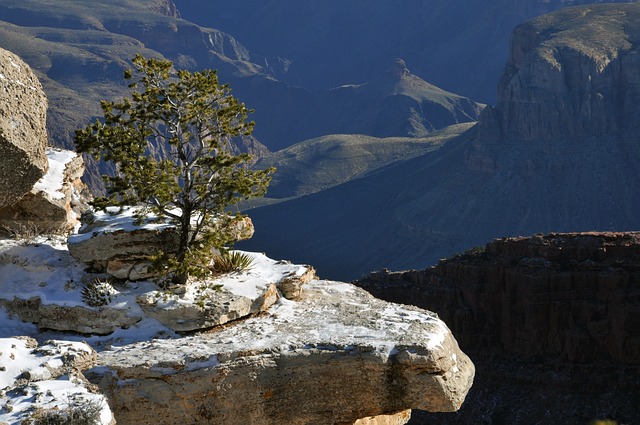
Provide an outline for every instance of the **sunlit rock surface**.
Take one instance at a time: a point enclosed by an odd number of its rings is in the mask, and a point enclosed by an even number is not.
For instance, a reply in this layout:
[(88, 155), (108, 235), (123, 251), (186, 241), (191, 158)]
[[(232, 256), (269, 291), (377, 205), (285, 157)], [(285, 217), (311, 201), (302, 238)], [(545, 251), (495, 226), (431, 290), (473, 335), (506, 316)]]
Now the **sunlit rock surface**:
[(32, 186), (47, 172), (47, 158), (45, 152), (47, 144), (46, 120), (47, 98), (39, 81), (29, 66), (13, 53), (0, 48), (0, 206), (6, 206), (14, 203), (31, 190)]
[(376, 299), (350, 284), (315, 280), (306, 285), (301, 301), (281, 300), (265, 314), (209, 333), (172, 340), (157, 340), (132, 344), (99, 354), (98, 363), (104, 366), (91, 371), (87, 376), (106, 394), (119, 422), (140, 424), (177, 423), (187, 416), (197, 421), (230, 424), (305, 423), (352, 423), (361, 418), (398, 412), (412, 408), (449, 412), (459, 409), (473, 381), (474, 367), (468, 357), (461, 351), (446, 325), (433, 314), (417, 308), (392, 304)]

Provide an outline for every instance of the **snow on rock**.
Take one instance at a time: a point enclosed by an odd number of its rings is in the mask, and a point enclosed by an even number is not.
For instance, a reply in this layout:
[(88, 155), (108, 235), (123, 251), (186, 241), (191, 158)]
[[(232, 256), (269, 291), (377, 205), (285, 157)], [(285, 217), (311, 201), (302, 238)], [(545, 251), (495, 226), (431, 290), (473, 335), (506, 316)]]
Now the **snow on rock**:
[(0, 240), (0, 303), (10, 315), (17, 317), (26, 322), (36, 323), (41, 328), (90, 334), (108, 334), (121, 327), (133, 325), (142, 319), (143, 315), (135, 302), (135, 296), (152, 289), (154, 284), (138, 285), (132, 289), (114, 295), (110, 308), (97, 308), (89, 306), (82, 300), (82, 289), (87, 282), (97, 277), (84, 272), (84, 266), (69, 255), (63, 237), (36, 237), (29, 242), (12, 240)]
[[(157, 273), (153, 271), (149, 257), (160, 251), (167, 253), (173, 253), (177, 251), (179, 240), (179, 235), (176, 226), (167, 221), (159, 220), (154, 216), (150, 215), (140, 223), (136, 219), (137, 208), (128, 207), (121, 210), (116, 207), (111, 207), (105, 212), (94, 212), (87, 222), (80, 228), (78, 233), (70, 236), (68, 242), (71, 255), (95, 269), (106, 272), (119, 279), (142, 280), (154, 277)], [(253, 234), (253, 225), (249, 217), (242, 217), (234, 222), (236, 240), (249, 239)]]
[(473, 380), (474, 368), (468, 357), (461, 351), (446, 325), (433, 314), (417, 308), (383, 302), (350, 284), (315, 280), (307, 283), (302, 300), (292, 301), (282, 298), (263, 315), (245, 320), (212, 332), (174, 339), (156, 340), (116, 347), (98, 353), (100, 367), (88, 372), (88, 378), (99, 386), (109, 399), (119, 422), (141, 424), (177, 423), (184, 417), (193, 417), (196, 422), (216, 417), (216, 422), (228, 424), (307, 423), (352, 423), (358, 419), (416, 408), (434, 411), (453, 411), (459, 408)]
[(49, 166), (48, 172), (34, 185), (34, 190), (45, 192), (52, 199), (61, 199), (65, 198), (65, 193), (63, 192), (63, 188), (65, 180), (65, 170), (67, 166), (77, 155), (75, 152), (53, 148), (47, 148), (47, 154)]
[[(229, 274), (209, 282), (189, 284), (181, 295), (162, 291), (151, 281), (113, 283), (114, 291), (107, 305), (91, 307), (81, 298), (82, 287), (97, 276), (84, 271), (84, 266), (70, 255), (62, 238), (42, 237), (26, 241), (0, 240), (0, 307), (0, 337), (25, 333), (45, 341), (49, 328), (95, 335), (64, 334), (65, 340), (85, 340), (98, 351), (96, 366), (83, 373), (106, 396), (118, 422), (154, 425), (180, 423), (186, 416), (200, 423), (246, 424), (287, 423), (352, 423), (361, 418), (394, 414), (413, 408), (437, 411), (458, 410), (473, 380), (474, 367), (439, 317), (422, 309), (383, 302), (350, 284), (317, 280), (311, 267), (271, 260), (262, 254), (246, 253), (254, 258), (254, 266), (247, 272)], [(31, 402), (66, 412), (72, 410), (68, 403), (104, 408), (106, 404), (82, 385), (83, 374), (56, 375), (70, 367), (65, 361), (84, 352), (74, 343), (65, 347), (64, 342), (46, 343), (37, 350), (33, 343), (11, 338), (0, 347), (0, 375), (3, 386), (11, 387), (0, 394), (0, 422), (17, 423), (33, 412)], [(181, 335), (174, 331), (221, 324), (224, 318), (233, 321), (204, 332)], [(284, 298), (283, 283), (297, 280), (296, 301)], [(387, 417), (391, 423), (402, 423), (407, 414)], [(113, 419), (110, 412), (100, 410), (105, 425)], [(161, 309), (169, 315), (179, 312), (172, 320), (163, 320)], [(40, 328), (20, 322), (16, 319), (37, 323)], [(14, 364), (11, 357), (24, 359)], [(197, 310), (201, 316), (188, 317)], [(123, 323), (118, 317), (133, 321)]]
[(27, 337), (16, 337), (14, 338), (0, 338), (0, 423), (20, 423), (24, 420), (47, 411), (64, 414), (74, 408), (86, 411), (93, 406), (100, 423), (106, 425), (113, 423), (113, 416), (103, 395), (93, 392), (93, 387), (81, 376), (81, 371), (95, 365), (96, 353), (85, 343), (51, 340), (38, 347), (38, 343), (34, 339)]
[(12, 229), (15, 233), (23, 233), (27, 231), (31, 233), (51, 233), (68, 231), (74, 228), (77, 224), (78, 213), (85, 208), (86, 186), (79, 180), (84, 172), (84, 163), (81, 157), (74, 152), (55, 148), (47, 148), (48, 171), (19, 202), (0, 209), (0, 226)]
[(230, 273), (214, 279), (193, 282), (185, 288), (185, 293), (179, 295), (164, 291), (151, 291), (138, 297), (137, 301), (147, 316), (156, 319), (173, 330), (183, 332), (219, 326), (229, 322), (266, 311), (277, 301), (280, 284), (284, 282), (290, 286), (297, 282), (300, 289), (305, 277), (308, 282), (315, 274), (313, 268), (306, 266), (294, 265), (288, 262), (278, 262), (270, 259), (263, 254), (243, 253), (253, 258), (253, 265), (248, 271)]

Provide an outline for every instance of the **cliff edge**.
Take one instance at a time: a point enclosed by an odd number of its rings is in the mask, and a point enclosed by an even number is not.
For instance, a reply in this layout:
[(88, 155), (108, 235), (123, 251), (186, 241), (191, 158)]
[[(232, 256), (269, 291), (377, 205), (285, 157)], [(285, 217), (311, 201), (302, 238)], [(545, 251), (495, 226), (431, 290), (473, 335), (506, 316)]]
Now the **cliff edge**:
[(638, 44), (640, 37), (640, 4), (619, 4), (617, 5), (594, 5), (568, 9), (536, 18), (517, 27), (511, 37), (509, 58), (497, 89), (498, 104), (493, 108), (488, 108), (481, 120), (484, 137), (541, 143), (542, 141), (604, 136), (608, 135), (633, 136), (640, 127), (640, 59), (638, 55)]

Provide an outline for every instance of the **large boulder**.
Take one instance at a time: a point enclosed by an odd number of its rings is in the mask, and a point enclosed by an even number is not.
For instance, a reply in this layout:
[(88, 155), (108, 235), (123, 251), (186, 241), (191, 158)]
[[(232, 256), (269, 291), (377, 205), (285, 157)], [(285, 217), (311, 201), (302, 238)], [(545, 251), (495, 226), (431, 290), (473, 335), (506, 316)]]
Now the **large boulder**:
[(12, 205), (0, 208), (0, 227), (20, 236), (31, 234), (66, 232), (74, 228), (78, 223), (78, 219), (83, 210), (87, 209), (87, 202), (90, 197), (87, 187), (81, 180), (85, 168), (83, 158), (71, 151), (49, 148), (47, 154), (49, 167), (48, 171), (21, 200)]
[(177, 424), (187, 416), (195, 423), (254, 424), (318, 424), (353, 423), (359, 419), (398, 413), (410, 408), (447, 412), (455, 411), (460, 407), (473, 381), (475, 367), (460, 349), (448, 328), (436, 315), (417, 308), (383, 302), (350, 284), (313, 280), (306, 287), (301, 301), (282, 300), (266, 313), (213, 332), (174, 339), (161, 339), (128, 345), (99, 353), (98, 360), (100, 367), (86, 374), (106, 395), (119, 423), (153, 424)]
[(46, 154), (47, 140), (46, 121), (47, 99), (39, 81), (31, 69), (16, 55), (0, 48), (0, 206), (7, 206), (16, 202), (32, 189), (33, 185), (46, 173), (48, 167)]

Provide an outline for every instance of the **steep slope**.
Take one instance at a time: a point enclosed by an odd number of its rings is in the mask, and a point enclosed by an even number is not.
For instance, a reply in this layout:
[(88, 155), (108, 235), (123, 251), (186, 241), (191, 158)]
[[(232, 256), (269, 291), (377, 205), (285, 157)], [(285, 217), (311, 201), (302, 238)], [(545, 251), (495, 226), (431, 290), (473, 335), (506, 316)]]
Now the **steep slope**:
[[(317, 265), (320, 275), (353, 278), (369, 270), (385, 267), (396, 269), (424, 267), (440, 258), (482, 243), (494, 237), (556, 231), (612, 230), (633, 230), (640, 226), (637, 210), (640, 206), (640, 148), (632, 135), (640, 120), (636, 114), (635, 89), (640, 83), (635, 64), (640, 16), (640, 4), (590, 6), (571, 9), (535, 20), (516, 30), (509, 64), (518, 64), (517, 68), (507, 67), (501, 87), (518, 87), (518, 90), (501, 90), (502, 97), (495, 108), (483, 114), (479, 125), (437, 151), (382, 169), (371, 175), (307, 197), (251, 211), (257, 233), (247, 246), (259, 246), (275, 256), (301, 258)], [(570, 100), (579, 99), (589, 81), (603, 84), (592, 96), (601, 107), (575, 110)], [(548, 57), (549, 43), (564, 38), (562, 54), (553, 55), (558, 65), (540, 70), (540, 57)], [(590, 33), (580, 29), (597, 22), (612, 24), (620, 30)], [(600, 122), (610, 122), (608, 117), (627, 120), (623, 127), (595, 127)], [(556, 101), (551, 110), (535, 96), (543, 92)], [(586, 73), (583, 79), (570, 79), (564, 71), (577, 68)], [(523, 111), (519, 122), (508, 113), (514, 106)], [(558, 126), (548, 125), (550, 112), (559, 114)], [(518, 122), (531, 127), (527, 134), (519, 130)], [(583, 44), (594, 37), (587, 50)]]
[(254, 135), (272, 150), (279, 150), (301, 141), (330, 134), (362, 134), (377, 137), (422, 137), (433, 131), (453, 124), (475, 121), (484, 106), (462, 96), (447, 92), (427, 82), (410, 72), (402, 59), (390, 61), (391, 66), (386, 66), (377, 71), (376, 77), (368, 83), (357, 85), (347, 85), (327, 90), (313, 90), (290, 86), (283, 82), (256, 77), (249, 78), (245, 81), (233, 80), (234, 92), (255, 109), (253, 117), (257, 124)]
[(363, 1), (334, 0), (303, 2), (295, 0), (248, 0), (233, 2), (221, 0), (175, 0), (184, 17), (205, 26), (216, 27), (233, 35), (252, 50), (279, 59), (260, 65), (278, 67), (282, 70), (279, 78), (292, 84), (312, 88), (330, 88), (346, 84), (362, 83), (376, 78), (375, 72), (397, 57), (404, 58), (416, 74), (443, 88), (485, 102), (492, 102), (495, 98), (495, 87), (506, 59), (509, 36), (514, 26), (536, 16), (568, 6), (598, 2), (602, 0), (429, 0), (405, 0), (400, 5), (383, 0)]
[[(421, 136), (446, 125), (476, 120), (482, 106), (466, 98), (446, 92), (410, 74), (403, 65), (394, 73), (385, 73), (390, 62), (375, 72), (376, 80), (362, 86), (341, 87), (334, 90), (311, 90), (279, 81), (273, 76), (283, 74), (273, 60), (250, 51), (233, 37), (218, 30), (200, 26), (181, 18), (173, 3), (167, 0), (65, 1), (54, 4), (41, 0), (9, 0), (0, 5), (0, 46), (16, 53), (32, 66), (42, 81), (50, 101), (48, 125), (51, 144), (72, 148), (73, 131), (100, 114), (99, 100), (121, 97), (127, 91), (122, 79), (122, 70), (130, 65), (130, 60), (136, 53), (173, 60), (177, 66), (193, 70), (207, 68), (218, 69), (222, 83), (231, 83), (236, 95), (256, 112), (252, 117), (257, 123), (254, 139), (246, 141), (245, 148), (258, 157), (267, 151), (261, 143), (273, 151), (309, 138), (338, 133), (358, 133), (381, 137), (396, 136)], [(92, 187), (98, 183), (96, 168), (89, 166), (89, 175), (93, 176)]]
[(256, 163), (257, 168), (277, 167), (277, 171), (274, 175), (267, 194), (268, 198), (286, 198), (314, 193), (362, 176), (378, 168), (398, 160), (403, 160), (435, 150), (470, 128), (475, 123), (464, 123), (450, 126), (421, 138), (376, 138), (369, 136), (354, 134), (343, 134), (323, 136), (299, 143), (274, 153), (267, 154)]

